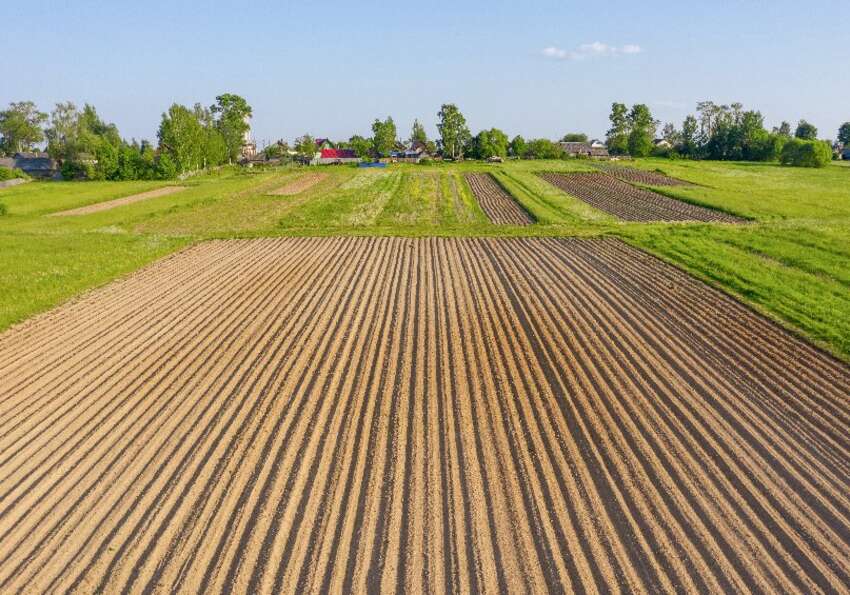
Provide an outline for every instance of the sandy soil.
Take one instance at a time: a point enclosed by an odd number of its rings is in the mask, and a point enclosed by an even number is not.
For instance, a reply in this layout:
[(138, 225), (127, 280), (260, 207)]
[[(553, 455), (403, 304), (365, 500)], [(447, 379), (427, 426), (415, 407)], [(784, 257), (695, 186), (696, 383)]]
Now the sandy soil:
[(465, 176), (473, 193), (487, 216), (495, 224), (527, 225), (533, 223), (531, 216), (517, 203), (515, 199), (502, 188), (490, 174), (466, 174)]
[(623, 220), (648, 222), (657, 221), (694, 221), (740, 223), (745, 220), (730, 214), (681, 201), (641, 188), (636, 187), (615, 177), (601, 173), (560, 174), (554, 173), (545, 173), (540, 176), (553, 185), (595, 207), (618, 217)]
[(271, 195), (294, 195), (304, 191), (312, 187), (328, 177), (326, 173), (311, 173), (302, 176), (268, 193)]
[(50, 214), (50, 216), (71, 216), (84, 215), (112, 209), (118, 207), (153, 198), (169, 195), (187, 189), (183, 186), (168, 186), (138, 194), (107, 201)]
[(301, 238), (221, 241), (196, 246), (0, 335), (0, 591), (59, 592), (422, 592), (847, 592), (850, 577), (850, 369), (684, 274), (615, 240)]

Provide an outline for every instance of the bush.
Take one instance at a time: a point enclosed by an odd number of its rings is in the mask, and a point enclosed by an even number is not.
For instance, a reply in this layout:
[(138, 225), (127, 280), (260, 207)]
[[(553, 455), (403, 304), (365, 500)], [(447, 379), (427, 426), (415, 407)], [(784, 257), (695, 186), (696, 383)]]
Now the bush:
[(812, 140), (791, 139), (783, 147), (780, 160), (783, 165), (789, 165), (799, 167), (825, 167), (832, 161), (832, 150), (828, 143), (822, 141)]
[(8, 213), (6, 205), (4, 203), (0, 202), (0, 216), (4, 216)]
[(4, 181), (21, 178), (26, 179), (29, 177), (24, 172), (19, 169), (12, 169), (4, 167), (0, 167), (0, 181)]
[(70, 161), (65, 161), (61, 167), (60, 172), (64, 180), (75, 180), (90, 179), (93, 168), (89, 164), (68, 160)]

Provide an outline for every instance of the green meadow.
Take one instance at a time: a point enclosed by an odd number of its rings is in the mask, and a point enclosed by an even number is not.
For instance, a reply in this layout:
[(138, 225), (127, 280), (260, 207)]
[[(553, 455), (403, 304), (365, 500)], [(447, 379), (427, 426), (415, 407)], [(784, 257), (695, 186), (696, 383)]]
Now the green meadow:
[[(228, 168), (181, 182), (187, 190), (83, 216), (54, 217), (57, 212), (145, 192), (174, 182), (35, 182), (0, 190), (7, 214), (0, 218), (0, 330), (196, 242), (216, 238), (300, 235), (503, 236), (616, 236), (679, 267), (738, 298), (842, 358), (850, 360), (850, 168), (838, 164), (822, 169), (789, 168), (771, 164), (645, 159), (631, 165), (692, 181), (694, 186), (653, 189), (676, 198), (737, 214), (750, 220), (742, 225), (689, 223), (641, 224), (622, 222), (553, 187), (536, 174), (545, 171), (591, 171), (588, 161), (523, 161), (489, 165), (478, 162), (424, 165), (394, 165), (384, 169), (324, 167), (325, 179), (297, 195), (277, 196), (269, 193), (308, 172), (305, 168), (292, 167), (263, 170)], [(473, 196), (462, 174), (473, 171), (489, 171), (538, 222), (527, 227), (491, 225)]]

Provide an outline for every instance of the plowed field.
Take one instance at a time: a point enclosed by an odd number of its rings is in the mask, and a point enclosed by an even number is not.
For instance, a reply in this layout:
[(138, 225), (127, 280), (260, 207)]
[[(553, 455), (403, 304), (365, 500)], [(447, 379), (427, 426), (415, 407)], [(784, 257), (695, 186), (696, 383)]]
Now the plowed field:
[(294, 195), (304, 191), (314, 186), (323, 180), (327, 178), (327, 174), (321, 173), (313, 173), (311, 174), (306, 174), (290, 182), (285, 185), (270, 192), (271, 195)]
[(846, 592), (850, 578), (850, 370), (692, 278), (615, 240), (477, 240), (373, 238), (225, 240), (197, 246), (0, 335), (0, 591), (191, 592), (542, 591)]
[(172, 194), (186, 189), (186, 187), (180, 186), (167, 186), (161, 188), (129, 196), (63, 211), (51, 214), (51, 216), (72, 216), (85, 215), (103, 211), (149, 199)]
[(508, 193), (488, 174), (466, 174), (465, 176), (472, 190), (482, 209), (493, 223), (500, 224), (527, 225), (534, 222), (529, 215), (516, 201), (512, 196)]
[(696, 221), (738, 223), (744, 220), (732, 215), (677, 200), (651, 191), (635, 187), (610, 175), (599, 173), (562, 174), (545, 173), (540, 176), (562, 190), (586, 202), (594, 207), (628, 221)]
[(649, 171), (602, 162), (593, 162), (594, 167), (625, 181), (644, 185), (665, 186), (692, 186), (691, 182), (667, 176), (658, 172)]

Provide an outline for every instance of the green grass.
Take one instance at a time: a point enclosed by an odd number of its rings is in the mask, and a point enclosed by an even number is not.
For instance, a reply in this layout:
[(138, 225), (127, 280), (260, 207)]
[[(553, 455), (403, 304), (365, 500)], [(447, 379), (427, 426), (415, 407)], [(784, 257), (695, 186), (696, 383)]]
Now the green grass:
[[(757, 309), (850, 362), (850, 168), (840, 163), (821, 170), (785, 168), (779, 165), (649, 160), (629, 164), (695, 182), (696, 186), (657, 189), (671, 196), (731, 212), (752, 220), (747, 225), (673, 224), (638, 224), (621, 222), (548, 184), (537, 175), (542, 171), (591, 171), (588, 161), (435, 164), (426, 166), (398, 165), (384, 169), (322, 168), (327, 177), (316, 185), (294, 196), (275, 196), (268, 193), (308, 171), (299, 167), (254, 172), (229, 169), (181, 182), (188, 190), (98, 213), (77, 217), (47, 217), (49, 213), (126, 196), (165, 185), (161, 182), (33, 183), (0, 190), (0, 200), (9, 210), (0, 221), (0, 330), (191, 243), (213, 238), (273, 236), (364, 235), (437, 236), (537, 236), (612, 235), (651, 252), (752, 305)], [(532, 226), (497, 226), (490, 223), (473, 196), (463, 176), (467, 172), (489, 172), (538, 220)]]

